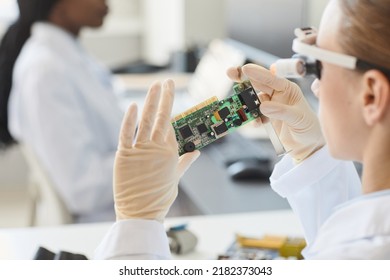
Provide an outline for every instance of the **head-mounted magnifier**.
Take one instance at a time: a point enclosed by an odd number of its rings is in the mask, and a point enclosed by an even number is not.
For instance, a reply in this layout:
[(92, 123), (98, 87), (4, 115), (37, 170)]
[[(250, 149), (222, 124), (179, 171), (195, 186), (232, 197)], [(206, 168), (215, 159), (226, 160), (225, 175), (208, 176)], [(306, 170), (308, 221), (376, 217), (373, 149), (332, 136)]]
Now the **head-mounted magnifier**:
[(314, 28), (308, 27), (310, 28), (297, 28), (294, 32), (297, 38), (293, 40), (292, 50), (296, 53), (292, 58), (286, 59), (281, 59), (276, 62), (273, 67), (273, 70), (276, 75), (289, 78), (300, 78), (309, 75), (313, 75), (320, 79), (322, 66), (321, 62), (325, 62), (340, 66), (351, 70), (360, 69), (362, 70), (377, 69), (383, 72), (388, 77), (390, 77), (390, 70), (385, 68), (365, 61), (352, 56), (331, 51), (319, 48), (315, 45), (317, 34), (317, 30)]

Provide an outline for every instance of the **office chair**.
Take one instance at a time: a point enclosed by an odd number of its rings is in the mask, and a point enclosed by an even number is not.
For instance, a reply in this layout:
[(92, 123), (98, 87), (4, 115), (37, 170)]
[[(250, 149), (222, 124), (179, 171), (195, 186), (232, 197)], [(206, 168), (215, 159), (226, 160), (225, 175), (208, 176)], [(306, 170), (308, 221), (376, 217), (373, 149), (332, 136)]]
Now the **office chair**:
[(72, 222), (72, 216), (65, 205), (61, 198), (58, 194), (56, 188), (44, 167), (40, 162), (35, 153), (27, 144), (20, 144), (22, 152), (24, 155), (30, 169), (30, 187), (35, 203), (32, 225), (35, 226), (46, 226), (66, 224)]

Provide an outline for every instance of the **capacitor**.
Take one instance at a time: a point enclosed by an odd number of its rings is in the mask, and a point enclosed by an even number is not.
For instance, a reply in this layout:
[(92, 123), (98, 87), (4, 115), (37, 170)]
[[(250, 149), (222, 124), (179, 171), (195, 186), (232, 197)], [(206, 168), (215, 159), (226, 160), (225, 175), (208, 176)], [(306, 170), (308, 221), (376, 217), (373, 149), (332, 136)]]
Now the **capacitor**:
[(183, 148), (185, 152), (193, 152), (195, 149), (196, 148), (194, 143), (190, 141), (191, 142), (187, 142), (184, 146)]

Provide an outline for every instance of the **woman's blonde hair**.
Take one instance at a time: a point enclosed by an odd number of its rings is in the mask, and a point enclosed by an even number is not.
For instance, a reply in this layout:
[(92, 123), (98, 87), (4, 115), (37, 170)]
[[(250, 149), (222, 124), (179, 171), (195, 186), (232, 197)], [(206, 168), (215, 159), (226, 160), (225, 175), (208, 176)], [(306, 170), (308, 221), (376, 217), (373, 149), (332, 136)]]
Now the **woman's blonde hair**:
[(339, 42), (344, 51), (351, 55), (368, 62), (390, 70), (390, 0), (339, 0), (340, 6), (344, 16), (340, 26), (340, 35)]

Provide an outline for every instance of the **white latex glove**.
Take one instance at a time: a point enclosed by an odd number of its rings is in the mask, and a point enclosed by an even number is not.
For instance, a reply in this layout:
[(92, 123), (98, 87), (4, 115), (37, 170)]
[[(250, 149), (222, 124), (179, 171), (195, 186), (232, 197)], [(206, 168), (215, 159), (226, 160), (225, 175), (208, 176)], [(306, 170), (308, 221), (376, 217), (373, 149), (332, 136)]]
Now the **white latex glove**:
[(287, 79), (278, 77), (274, 75), (268, 70), (263, 67), (253, 64), (248, 64), (240, 68), (230, 68), (227, 75), (234, 81), (240, 82), (244, 74), (249, 79), (256, 90), (260, 91), (259, 96), (261, 103), (260, 110), (263, 114), (271, 119), (274, 128), (286, 150), (292, 156), (297, 164), (308, 157), (323, 146), (325, 142), (323, 137), (318, 119), (315, 113), (311, 108), (298, 85), (287, 80)]
[(168, 80), (161, 86), (158, 82), (150, 88), (147, 96), (137, 133), (136, 132), (137, 108), (135, 104), (131, 104), (122, 122), (118, 149), (116, 155), (114, 169), (114, 197), (117, 220), (128, 219), (150, 219), (162, 222), (177, 195), (179, 179), (199, 155), (199, 151), (184, 154), (179, 159), (178, 152), (178, 146), (173, 128), (170, 121), (170, 117), (174, 96), (174, 84), (172, 80)]

